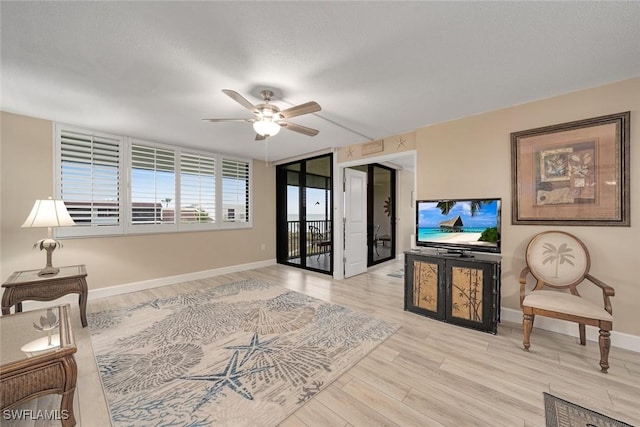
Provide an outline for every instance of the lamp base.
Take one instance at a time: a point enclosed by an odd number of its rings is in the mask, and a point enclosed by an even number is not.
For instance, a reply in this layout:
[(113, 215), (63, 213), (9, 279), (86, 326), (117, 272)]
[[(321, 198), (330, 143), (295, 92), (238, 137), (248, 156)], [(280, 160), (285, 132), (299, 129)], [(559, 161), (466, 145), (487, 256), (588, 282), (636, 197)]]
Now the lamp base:
[(58, 242), (50, 238), (43, 240), (40, 246), (41, 248), (46, 250), (47, 257), (46, 258), (46, 266), (39, 273), (38, 271), (38, 276), (51, 276), (56, 274), (59, 272), (59, 268), (53, 267), (52, 264), (52, 254), (58, 245)]
[(38, 276), (50, 276), (55, 275), (59, 273), (59, 268), (53, 267), (49, 265), (44, 268), (38, 272)]

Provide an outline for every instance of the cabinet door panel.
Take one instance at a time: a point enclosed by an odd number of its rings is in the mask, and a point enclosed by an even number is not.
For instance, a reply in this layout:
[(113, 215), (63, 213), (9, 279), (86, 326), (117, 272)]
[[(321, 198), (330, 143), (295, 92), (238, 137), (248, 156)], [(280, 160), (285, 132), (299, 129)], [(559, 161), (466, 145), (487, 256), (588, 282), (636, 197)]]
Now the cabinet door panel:
[(495, 333), (496, 329), (495, 314), (496, 308), (494, 290), (496, 282), (493, 276), (493, 264), (474, 261), (448, 260), (446, 266), (446, 281), (448, 285), (446, 291), (446, 321), (463, 326), (488, 331)]
[(442, 320), (445, 318), (445, 311), (446, 293), (444, 287), (445, 270), (443, 261), (436, 258), (407, 256), (405, 259), (405, 310)]
[(482, 269), (474, 268), (467, 268), (454, 266), (451, 270), (451, 280), (450, 282), (452, 295), (451, 300), (451, 317), (482, 323), (483, 321), (483, 304), (484, 272)]
[(438, 308), (438, 264), (414, 260), (413, 263), (413, 306), (436, 312)]

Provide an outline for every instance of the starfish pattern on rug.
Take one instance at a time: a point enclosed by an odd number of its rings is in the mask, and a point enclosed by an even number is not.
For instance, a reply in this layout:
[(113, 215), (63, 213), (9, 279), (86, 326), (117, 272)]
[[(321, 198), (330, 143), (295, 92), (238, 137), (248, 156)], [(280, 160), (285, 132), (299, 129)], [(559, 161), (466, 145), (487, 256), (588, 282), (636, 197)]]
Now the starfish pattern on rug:
[(274, 350), (269, 345), (280, 337), (275, 337), (269, 340), (262, 342), (259, 341), (258, 333), (255, 332), (249, 345), (229, 346), (224, 348), (228, 349), (245, 351), (245, 354), (243, 358), (240, 363), (240, 367), (253, 355), (259, 352), (264, 353), (269, 353)]
[(242, 377), (266, 370), (271, 366), (254, 368), (241, 371), (237, 370), (237, 363), (239, 352), (236, 350), (230, 359), (225, 369), (221, 372), (212, 374), (189, 376), (182, 376), (181, 379), (190, 380), (211, 381), (215, 382), (202, 399), (194, 409), (197, 410), (206, 403), (220, 391), (226, 387), (228, 387), (239, 395), (248, 400), (253, 400), (253, 396), (247, 388), (243, 386), (240, 380)]

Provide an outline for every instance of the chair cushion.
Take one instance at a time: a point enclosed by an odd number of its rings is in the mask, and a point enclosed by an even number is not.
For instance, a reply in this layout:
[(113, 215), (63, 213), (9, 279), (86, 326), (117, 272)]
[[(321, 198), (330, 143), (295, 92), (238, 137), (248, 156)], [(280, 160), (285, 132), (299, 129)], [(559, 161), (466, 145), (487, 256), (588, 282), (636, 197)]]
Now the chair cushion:
[(526, 295), (523, 301), (523, 306), (541, 309), (589, 318), (607, 321), (613, 321), (613, 316), (604, 309), (585, 299), (568, 293), (548, 290), (537, 290)]

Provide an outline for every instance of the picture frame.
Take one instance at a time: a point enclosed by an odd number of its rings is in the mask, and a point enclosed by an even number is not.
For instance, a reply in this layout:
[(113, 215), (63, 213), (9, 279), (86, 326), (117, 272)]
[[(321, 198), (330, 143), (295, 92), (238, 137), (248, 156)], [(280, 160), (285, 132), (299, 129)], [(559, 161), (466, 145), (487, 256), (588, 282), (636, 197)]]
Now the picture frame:
[(630, 226), (630, 187), (629, 180), (630, 112), (614, 114), (511, 133), (512, 187), (512, 224), (520, 225)]

